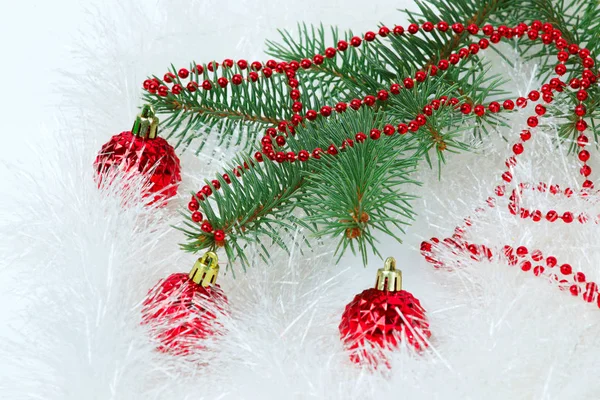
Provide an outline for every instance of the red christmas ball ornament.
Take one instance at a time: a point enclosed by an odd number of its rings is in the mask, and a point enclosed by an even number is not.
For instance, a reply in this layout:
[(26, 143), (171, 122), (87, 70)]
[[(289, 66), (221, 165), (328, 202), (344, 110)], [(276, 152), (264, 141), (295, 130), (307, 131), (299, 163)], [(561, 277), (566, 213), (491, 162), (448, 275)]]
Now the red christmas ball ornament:
[(142, 324), (148, 326), (152, 338), (158, 342), (157, 349), (162, 352), (167, 352), (176, 355), (186, 355), (203, 349), (202, 340), (216, 334), (219, 328), (217, 316), (227, 311), (227, 297), (216, 282), (219, 269), (217, 255), (213, 252), (208, 252), (195, 263), (190, 273), (175, 273), (157, 283), (155, 287), (150, 290), (143, 304), (142, 313)]
[(427, 340), (431, 335), (429, 324), (419, 300), (410, 293), (402, 289), (402, 273), (395, 268), (396, 260), (390, 256), (385, 262), (384, 268), (378, 270), (375, 287), (365, 290), (356, 296), (346, 307), (339, 326), (340, 335), (345, 347), (350, 353), (350, 359), (354, 362), (359, 363), (366, 361), (376, 366), (382, 357), (381, 350), (392, 349), (398, 346), (401, 341), (410, 344), (414, 349), (419, 350), (427, 347)]
[(158, 120), (151, 105), (145, 105), (136, 119), (131, 131), (126, 131), (112, 137), (109, 142), (103, 145), (94, 163), (97, 175), (97, 181), (100, 186), (105, 175), (111, 171), (121, 171), (127, 173), (133, 172), (147, 175), (149, 180), (149, 188), (145, 196), (154, 196), (154, 201), (163, 201), (175, 195), (181, 178), (181, 171), (180, 162), (172, 146), (164, 139), (157, 136)]

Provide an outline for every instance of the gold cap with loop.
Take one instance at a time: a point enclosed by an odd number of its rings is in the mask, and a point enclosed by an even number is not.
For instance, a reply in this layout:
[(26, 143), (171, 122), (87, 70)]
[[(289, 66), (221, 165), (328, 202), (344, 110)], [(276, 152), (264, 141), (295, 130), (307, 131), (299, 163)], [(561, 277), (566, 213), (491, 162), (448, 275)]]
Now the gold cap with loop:
[(156, 138), (158, 129), (159, 119), (155, 116), (155, 112), (152, 106), (147, 104), (143, 106), (142, 111), (137, 116), (132, 128), (132, 134), (139, 137), (143, 138), (152, 139)]
[(219, 270), (218, 259), (216, 253), (209, 251), (197, 260), (189, 274), (189, 278), (195, 283), (205, 287), (215, 284)]
[(385, 260), (384, 267), (378, 270), (377, 274), (377, 278), (375, 286), (376, 289), (384, 291), (398, 291), (402, 290), (402, 273), (400, 270), (396, 270), (396, 261), (393, 257), (389, 257)]

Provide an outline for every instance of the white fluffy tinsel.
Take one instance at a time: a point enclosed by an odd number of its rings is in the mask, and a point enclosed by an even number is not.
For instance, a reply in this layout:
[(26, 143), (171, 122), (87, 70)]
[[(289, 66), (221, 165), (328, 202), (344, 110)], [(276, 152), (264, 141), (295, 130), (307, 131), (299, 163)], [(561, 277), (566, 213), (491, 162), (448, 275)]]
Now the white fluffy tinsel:
[[(345, 305), (359, 292), (372, 285), (380, 261), (372, 257), (367, 269), (356, 259), (347, 256), (336, 267), (330, 246), (316, 243), (312, 250), (293, 247), (291, 256), (273, 247), (272, 263), (264, 263), (251, 250), (247, 255), (254, 265), (245, 273), (223, 273), (219, 279), (232, 307), (231, 315), (222, 317), (223, 335), (207, 341), (205, 351), (184, 358), (157, 353), (140, 323), (140, 304), (150, 286), (170, 273), (189, 271), (195, 257), (177, 249), (183, 235), (172, 227), (182, 220), (177, 209), (184, 206), (187, 194), (218, 169), (234, 150), (212, 149), (199, 158), (188, 152), (182, 154), (184, 177), (180, 197), (164, 208), (152, 209), (121, 200), (138, 196), (142, 185), (130, 185), (126, 194), (114, 187), (97, 190), (91, 165), (100, 144), (129, 125), (139, 103), (140, 83), (146, 74), (161, 72), (171, 60), (177, 65), (195, 57), (204, 60), (235, 55), (263, 59), (259, 52), (262, 28), (279, 23), (276, 10), (264, 6), (243, 15), (251, 5), (234, 1), (182, 2), (172, 0), (147, 8), (130, 1), (105, 1), (91, 12), (93, 23), (80, 47), (81, 70), (71, 70), (71, 89), (63, 105), (73, 112), (60, 124), (64, 127), (31, 147), (40, 165), (7, 166), (4, 172), (15, 181), (4, 183), (13, 189), (4, 196), (1, 220), (0, 300), (9, 305), (1, 314), (5, 321), (0, 348), (0, 399), (386, 399), (598, 399), (600, 383), (594, 372), (600, 365), (600, 310), (571, 297), (545, 281), (499, 263), (470, 263), (453, 271), (434, 270), (418, 253), (419, 241), (433, 236), (444, 237), (492, 193), (509, 149), (501, 136), (513, 141), (523, 125), (525, 113), (517, 113), (509, 128), (492, 133), (474, 153), (450, 156), (439, 180), (437, 172), (424, 166), (417, 178), (425, 183), (414, 206), (419, 215), (401, 245), (381, 236), (381, 253), (395, 256), (404, 272), (405, 288), (419, 298), (429, 315), (433, 335), (430, 348), (419, 355), (404, 347), (389, 354), (391, 368), (367, 369), (351, 363), (341, 345), (337, 326)], [(471, 235), (492, 244), (524, 244), (561, 257), (593, 279), (600, 279), (597, 226), (534, 224), (516, 220), (501, 206), (477, 220)], [(556, 133), (551, 127), (539, 132), (536, 145), (528, 145), (528, 161), (518, 166), (521, 179), (569, 182), (566, 176), (578, 176), (575, 162), (552, 143)], [(215, 40), (220, 32), (199, 28), (197, 16), (228, 7), (240, 10), (239, 21), (258, 17), (257, 23), (244, 27), (238, 44), (218, 54), (208, 54), (201, 42)], [(506, 77), (512, 79), (514, 91), (524, 93), (538, 85), (530, 80), (534, 67), (519, 64)], [(359, 24), (356, 30), (373, 25), (386, 14), (383, 6), (380, 14)], [(553, 200), (540, 195), (532, 201), (546, 209)], [(277, 27), (290, 27), (289, 18)]]

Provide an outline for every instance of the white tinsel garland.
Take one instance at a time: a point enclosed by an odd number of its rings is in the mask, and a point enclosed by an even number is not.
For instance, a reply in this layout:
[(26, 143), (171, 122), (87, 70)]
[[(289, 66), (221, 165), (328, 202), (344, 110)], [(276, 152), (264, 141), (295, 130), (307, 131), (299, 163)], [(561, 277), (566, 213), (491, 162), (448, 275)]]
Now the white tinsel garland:
[[(206, 351), (183, 358), (156, 353), (140, 320), (140, 304), (151, 285), (172, 272), (188, 272), (195, 258), (177, 249), (183, 236), (171, 227), (182, 219), (177, 212), (191, 191), (235, 151), (217, 149), (197, 158), (190, 151), (181, 156), (185, 176), (179, 197), (166, 208), (151, 209), (130, 203), (124, 208), (122, 198), (139, 197), (140, 185), (131, 185), (126, 193), (119, 193), (118, 184), (101, 191), (95, 186), (91, 164), (101, 143), (131, 124), (144, 76), (166, 68), (165, 60), (187, 62), (190, 58), (217, 59), (237, 53), (235, 47), (222, 54), (208, 54), (197, 46), (196, 19), (175, 0), (149, 11), (125, 0), (97, 9), (94, 41), (100, 40), (104, 47), (82, 56), (87, 69), (73, 77), (79, 88), (67, 103), (80, 105), (85, 136), (72, 120), (63, 122), (65, 128), (32, 148), (41, 161), (32, 174), (10, 167), (13, 190), (2, 199), (0, 280), (2, 300), (14, 307), (5, 326), (0, 353), (0, 399), (371, 399), (382, 398), (425, 399), (597, 399), (600, 387), (595, 371), (600, 363), (600, 310), (570, 296), (545, 281), (501, 263), (467, 263), (452, 271), (436, 270), (418, 254), (419, 242), (432, 236), (444, 237), (492, 193), (510, 150), (501, 135), (512, 141), (524, 125), (525, 112), (517, 112), (509, 128), (491, 134), (475, 153), (450, 156), (441, 177), (424, 166), (418, 178), (425, 182), (413, 207), (420, 215), (401, 246), (382, 236), (382, 254), (395, 256), (404, 272), (404, 287), (418, 297), (428, 312), (432, 329), (431, 348), (419, 355), (405, 348), (390, 354), (391, 369), (363, 370), (350, 362), (339, 340), (338, 325), (343, 308), (356, 294), (372, 285), (379, 261), (372, 258), (368, 268), (362, 268), (359, 261), (348, 256), (336, 267), (330, 246), (316, 244), (313, 250), (294, 248), (289, 256), (274, 246), (272, 263), (263, 263), (250, 249), (247, 255), (253, 262), (247, 273), (223, 274), (219, 279), (232, 307), (231, 316), (222, 318), (223, 334), (206, 342)], [(471, 235), (493, 244), (523, 244), (559, 255), (594, 280), (600, 278), (596, 225), (533, 224), (520, 221), (499, 206), (475, 222)], [(574, 158), (554, 145), (555, 130), (546, 128), (526, 146), (526, 161), (518, 166), (518, 179), (572, 183), (578, 172)], [(538, 85), (531, 82), (531, 67), (519, 66), (510, 73), (515, 91), (525, 93)], [(544, 196), (531, 199), (542, 209), (565, 207)], [(593, 202), (576, 204), (576, 209), (597, 209)], [(190, 5), (195, 13), (204, 9), (199, 3)]]

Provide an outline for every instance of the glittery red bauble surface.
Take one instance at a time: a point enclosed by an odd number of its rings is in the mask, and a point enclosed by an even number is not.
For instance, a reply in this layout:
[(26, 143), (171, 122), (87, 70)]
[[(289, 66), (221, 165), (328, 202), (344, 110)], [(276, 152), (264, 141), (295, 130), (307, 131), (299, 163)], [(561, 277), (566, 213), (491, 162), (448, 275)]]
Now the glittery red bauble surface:
[(217, 315), (224, 312), (227, 305), (227, 298), (218, 285), (204, 287), (195, 283), (184, 273), (176, 273), (161, 281), (153, 288), (149, 292), (142, 309), (142, 323), (150, 327), (151, 335), (160, 342), (158, 349), (164, 352), (171, 352), (175, 354), (187, 354), (203, 348), (202, 340), (216, 333), (218, 326), (216, 319)]
[(167, 199), (175, 195), (181, 178), (180, 162), (172, 146), (164, 138), (145, 139), (134, 135), (128, 130), (112, 137), (109, 142), (103, 145), (95, 161), (94, 165), (100, 182), (103, 174), (114, 169), (126, 172), (136, 171), (142, 174), (147, 174), (150, 182), (149, 191), (146, 196), (154, 194), (155, 200), (162, 199)]
[(346, 348), (352, 352), (350, 356), (353, 362), (358, 362), (365, 358), (372, 359), (369, 355), (369, 348), (389, 349), (397, 346), (400, 340), (404, 340), (418, 350), (427, 346), (424, 339), (429, 338), (431, 334), (425, 312), (420, 303), (411, 293), (403, 290), (391, 292), (372, 288), (364, 291), (356, 296), (345, 308), (339, 328), (342, 339)]

